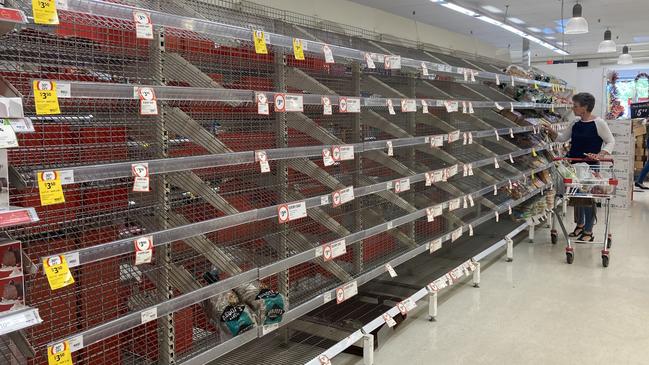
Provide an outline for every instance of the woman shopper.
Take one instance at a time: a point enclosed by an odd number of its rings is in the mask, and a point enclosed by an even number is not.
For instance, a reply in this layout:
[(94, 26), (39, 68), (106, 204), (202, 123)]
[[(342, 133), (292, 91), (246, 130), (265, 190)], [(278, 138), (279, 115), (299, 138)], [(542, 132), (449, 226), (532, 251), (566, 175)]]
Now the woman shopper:
[[(612, 153), (615, 141), (606, 121), (591, 114), (595, 105), (595, 97), (589, 93), (580, 93), (573, 96), (573, 112), (578, 119), (574, 121), (565, 129), (558, 133), (551, 129), (546, 128), (551, 137), (558, 142), (571, 142), (570, 150), (567, 156), (569, 158), (584, 158), (595, 160), (606, 158)], [(596, 207), (593, 201), (589, 201), (585, 206), (575, 206), (576, 226), (570, 237), (578, 237), (578, 241), (592, 242), (594, 239), (593, 230), (596, 214)], [(598, 162), (588, 162), (595, 166)]]

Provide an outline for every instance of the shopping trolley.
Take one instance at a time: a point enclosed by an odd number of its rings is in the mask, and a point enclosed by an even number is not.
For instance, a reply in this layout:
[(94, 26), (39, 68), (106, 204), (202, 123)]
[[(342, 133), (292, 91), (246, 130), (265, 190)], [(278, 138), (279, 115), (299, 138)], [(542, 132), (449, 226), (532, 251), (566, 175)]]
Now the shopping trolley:
[[(566, 214), (560, 214), (559, 208), (566, 206), (567, 201), (574, 199), (590, 199), (594, 204), (599, 203), (604, 211), (604, 239), (600, 241), (588, 242), (578, 241), (582, 243), (587, 243), (594, 246), (601, 245), (602, 265), (608, 268), (610, 257), (610, 250), (612, 242), (612, 235), (609, 228), (610, 218), (611, 199), (614, 195), (618, 182), (614, 174), (614, 163), (612, 159), (601, 159), (597, 160), (573, 158), (554, 158), (555, 164), (555, 181), (557, 186), (558, 194), (563, 196), (563, 204), (555, 204), (554, 215), (560, 226), (567, 243), (566, 250), (566, 260), (568, 264), (572, 264), (575, 256), (573, 244), (562, 219)], [(555, 224), (555, 220), (553, 217), (551, 235), (552, 243), (556, 245), (558, 236)]]

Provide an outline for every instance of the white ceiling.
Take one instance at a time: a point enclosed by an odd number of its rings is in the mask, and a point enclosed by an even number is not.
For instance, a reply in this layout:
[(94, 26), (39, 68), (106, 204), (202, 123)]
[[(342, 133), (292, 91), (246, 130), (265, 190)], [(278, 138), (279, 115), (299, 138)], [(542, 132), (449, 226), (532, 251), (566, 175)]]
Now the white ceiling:
[[(649, 50), (649, 0), (581, 0), (583, 15), (589, 23), (589, 33), (581, 35), (566, 35), (564, 48), (573, 55), (596, 54), (597, 45), (603, 40), (603, 33), (609, 26), (619, 48), (625, 43), (646, 43), (643, 45), (631, 46), (633, 56), (641, 56), (633, 51)], [(523, 42), (521, 38), (500, 28), (452, 11), (426, 0), (350, 0), (353, 2), (379, 9), (404, 17), (459, 33), (475, 36), (480, 40), (500, 48), (507, 48), (511, 46), (512, 50), (519, 51)], [(554, 34), (547, 34), (557, 38), (548, 42), (560, 43), (562, 38), (557, 21), (561, 20), (561, 0), (455, 0), (456, 3), (478, 9), (498, 19), (502, 19), (504, 14), (492, 14), (481, 8), (484, 4), (494, 6), (504, 11), (509, 3), (508, 17), (516, 17), (526, 22), (518, 27), (548, 28), (554, 30)], [(532, 53), (535, 59), (560, 58), (560, 56), (532, 43)], [(565, 0), (564, 11), (564, 19), (571, 18), (574, 0)], [(530, 32), (541, 37), (546, 34)]]

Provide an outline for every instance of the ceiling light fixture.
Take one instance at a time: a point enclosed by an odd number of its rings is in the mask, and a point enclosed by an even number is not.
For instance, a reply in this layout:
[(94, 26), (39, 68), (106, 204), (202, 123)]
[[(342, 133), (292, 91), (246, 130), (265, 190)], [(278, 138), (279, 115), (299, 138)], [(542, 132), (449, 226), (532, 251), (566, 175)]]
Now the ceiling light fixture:
[(504, 22), (490, 17), (448, 1), (440, 0), (430, 0), (431, 2), (436, 3), (444, 7), (462, 14), (473, 17), (482, 21), (499, 27), (510, 32), (527, 39), (534, 43), (535, 43), (562, 55), (568, 55), (570, 54), (566, 51), (537, 37)]
[(599, 45), (597, 53), (611, 53), (616, 52), (616, 44), (612, 39), (612, 33), (610, 30), (606, 30), (604, 34), (604, 39)]
[(566, 25), (565, 30), (565, 34), (583, 34), (588, 33), (588, 23), (586, 19), (582, 15), (583, 10), (581, 5), (577, 3), (573, 8), (573, 16)]
[(617, 64), (621, 65), (628, 65), (633, 64), (633, 59), (631, 55), (629, 53), (629, 47), (625, 45), (623, 48), (623, 53), (619, 56)]
[(521, 24), (525, 24), (525, 21), (522, 20), (518, 18), (512, 17), (508, 17), (507, 19), (513, 23), (521, 25)]
[(444, 3), (440, 3), (440, 5), (447, 8), (466, 15), (474, 17), (477, 17), (479, 14), (471, 10), (450, 2), (442, 2)]
[(482, 6), (483, 9), (492, 13), (499, 14), (503, 13), (504, 12), (500, 9), (494, 6), (488, 5), (484, 5), (486, 6)]
[(527, 29), (533, 32), (539, 33), (543, 31), (542, 30), (538, 28), (534, 27), (528, 27)]

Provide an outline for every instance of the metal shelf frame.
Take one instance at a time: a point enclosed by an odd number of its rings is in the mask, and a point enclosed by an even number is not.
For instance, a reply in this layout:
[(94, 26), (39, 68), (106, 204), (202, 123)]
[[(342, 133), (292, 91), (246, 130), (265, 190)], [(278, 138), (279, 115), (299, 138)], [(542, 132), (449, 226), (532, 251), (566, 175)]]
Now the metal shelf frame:
[[(549, 96), (558, 96), (565, 83), (547, 83), (482, 70), (500, 71), (468, 62), (395, 50), (370, 42), (353, 42), (352, 48), (303, 39), (306, 61), (293, 60), (293, 36), (312, 38), (308, 31), (280, 30), (288, 18), (249, 12), (236, 27), (225, 23), (224, 3), (236, 5), (236, 1), (157, 0), (140, 2), (126, 0), (134, 6), (99, 0), (57, 0), (61, 26), (22, 24), (7, 36), (7, 63), (2, 71), (27, 94), (31, 81), (50, 78), (57, 83), (62, 115), (32, 117), (36, 126), (13, 158), (20, 183), (11, 198), (14, 205), (37, 204), (36, 172), (59, 170), (67, 194), (66, 205), (26, 208), (33, 221), (37, 209), (43, 223), (11, 232), (26, 239), (32, 276), (39, 273), (33, 262), (63, 251), (77, 283), (62, 290), (29, 289), (26, 303), (39, 308), (45, 322), (30, 335), (38, 350), (34, 353), (43, 361), (47, 346), (67, 339), (78, 361), (97, 363), (142, 362), (204, 364), (259, 338), (281, 328), (335, 298), (335, 286), (355, 281), (359, 286), (385, 273), (385, 262), (397, 266), (427, 251), (431, 235), (446, 241), (472, 224), (476, 226), (521, 203), (502, 192), (490, 197), (494, 190), (552, 167), (551, 161), (526, 157), (535, 149), (539, 153), (560, 144), (543, 144), (533, 148), (518, 148), (521, 143), (538, 141), (536, 125), (493, 113), (497, 110), (562, 111), (571, 105), (516, 102), (502, 91), (507, 86), (543, 88)], [(261, 326), (228, 340), (208, 323), (216, 318), (198, 304), (256, 281), (272, 286), (291, 304), (278, 327)], [(123, 280), (124, 265), (134, 254), (133, 240), (152, 235), (155, 257), (152, 265), (139, 266), (141, 287), (125, 291), (134, 277)], [(258, 93), (264, 93), (271, 105), (278, 93), (302, 97), (304, 114), (271, 113), (260, 117), (255, 106)], [(469, 167), (477, 168), (471, 177), (454, 176), (423, 190), (423, 183), (404, 193), (393, 191), (396, 181), (406, 179), (412, 183), (431, 182), (428, 174)], [(362, 113), (319, 118), (323, 96), (339, 107), (344, 97), (359, 99)], [(322, 150), (344, 145), (354, 147), (354, 160), (329, 169), (321, 167)], [(149, 194), (132, 194), (128, 187), (135, 163), (147, 163), (153, 186)], [(304, 202), (308, 219), (276, 227), (279, 203)], [(150, 117), (137, 116), (138, 88), (154, 89), (160, 114)], [(324, 260), (320, 244), (334, 240), (344, 239), (351, 255), (332, 261)], [(134, 11), (147, 12), (153, 25), (153, 41), (139, 39), (135, 33)], [(256, 55), (251, 47), (256, 24), (267, 24), (268, 55)], [(354, 200), (342, 208), (330, 208), (334, 192), (347, 186), (353, 189)], [(273, 163), (271, 174), (257, 175), (255, 153), (262, 149)], [(205, 287), (199, 275), (212, 266), (225, 273), (227, 278)], [(20, 318), (11, 318), (9, 325), (39, 319), (37, 309)], [(442, 216), (425, 225), (428, 208), (441, 207)], [(71, 308), (57, 308), (49, 304), (63, 297), (73, 298)], [(330, 47), (337, 65), (324, 65), (323, 47)], [(401, 66), (392, 70), (382, 64), (388, 56), (398, 58)], [(464, 133), (465, 142), (448, 143), (450, 133)], [(439, 149), (425, 145), (439, 137), (449, 145)], [(30, 14), (28, 2), (7, 0)], [(451, 211), (448, 207), (464, 198), (464, 210)], [(158, 340), (139, 353), (143, 338)], [(247, 236), (238, 236), (250, 222), (256, 228)], [(33, 114), (32, 96), (26, 94), (26, 111)], [(367, 56), (377, 62), (376, 70), (366, 67)], [(425, 106), (432, 109), (430, 118), (419, 116)], [(470, 146), (466, 137), (486, 138)], [(450, 113), (449, 101), (460, 107), (458, 112)], [(224, 186), (225, 179), (235, 179), (237, 186)], [(387, 147), (401, 149), (385, 158)], [(475, 208), (468, 209), (467, 196), (475, 200)], [(422, 82), (432, 93), (417, 92)], [(475, 116), (460, 116), (469, 109), (476, 109)], [(503, 137), (527, 132), (529, 138)], [(390, 103), (398, 115), (387, 117)], [(120, 344), (108, 343), (119, 333)], [(0, 316), (0, 334), (6, 321)], [(412, 108), (402, 111), (403, 101)]]
[[(382, 315), (365, 324), (361, 329), (352, 333), (346, 338), (332, 346), (304, 365), (320, 365), (319, 357), (323, 355), (330, 359), (338, 355), (354, 344), (357, 340), (377, 329), (386, 322)], [(500, 248), (507, 244), (508, 239), (512, 238), (530, 226), (530, 222), (526, 221), (514, 229), (502, 239), (496, 242), (488, 248), (469, 259), (475, 262), (479, 262)], [(431, 292), (428, 287), (423, 287), (409, 297), (403, 299), (416, 302), (424, 298), (430, 294), (439, 293), (439, 291)], [(509, 206), (516, 206), (536, 196), (547, 185), (542, 188), (536, 189), (520, 199), (517, 200), (512, 203), (508, 202), (505, 209)], [(492, 214), (487, 214), (466, 224), (476, 227), (494, 218)], [(398, 259), (390, 261), (390, 265), (394, 268), (410, 259), (410, 257), (404, 260), (404, 256), (409, 256), (407, 253)], [(400, 313), (399, 309), (395, 306), (384, 313), (393, 318)], [(427, 247), (424, 244), (423, 251), (420, 246), (412, 251), (420, 251), (417, 255), (427, 251)], [(445, 234), (442, 238), (443, 243), (451, 239)], [(446, 275), (443, 275), (430, 281), (432, 282), (441, 279)], [(195, 364), (194, 363), (184, 362), (183, 365)], [(463, 264), (457, 267), (465, 266)]]
[[(53, 345), (64, 340), (78, 342), (80, 337), (85, 347), (140, 325), (144, 314), (156, 311), (158, 317), (172, 313), (252, 281), (284, 270), (288, 267), (286, 262), (280, 262), (269, 267), (253, 269), (182, 295), (148, 308), (133, 312), (121, 317), (51, 343)], [(353, 235), (359, 235), (358, 240), (375, 235), (426, 216), (426, 208), (419, 211), (401, 216), (387, 223), (381, 224)], [(281, 325), (283, 325), (315, 308), (311, 307), (316, 299), (320, 299), (318, 306), (325, 303), (322, 294), (317, 297), (287, 312)], [(384, 272), (385, 268), (381, 266), (360, 276), (356, 280), (359, 286)], [(237, 345), (233, 347), (225, 343), (216, 347), (224, 345), (229, 351), (261, 335), (261, 331), (256, 335), (247, 335), (240, 338), (236, 337), (232, 339)], [(424, 251), (428, 248), (423, 245), (392, 261), (398, 264), (402, 263)], [(297, 264), (311, 260), (316, 257), (315, 248), (304, 253), (294, 256), (300, 258)], [(516, 177), (521, 178), (549, 169), (554, 164), (551, 162), (540, 168), (530, 170)], [(488, 194), (493, 191), (493, 187), (489, 186), (469, 195), (477, 197)], [(486, 215), (485, 222), (495, 215), (495, 211), (501, 212), (509, 208), (507, 204), (500, 204), (493, 212)], [(501, 181), (494, 186), (499, 187), (507, 185), (511, 179)], [(448, 209), (448, 203), (458, 198), (456, 197), (439, 204)], [(443, 240), (450, 240), (450, 233), (444, 233)], [(511, 203), (520, 204), (522, 199)], [(132, 239), (128, 239), (129, 244), (132, 248)], [(468, 223), (459, 228), (468, 227)], [(211, 354), (211, 350), (203, 354)], [(381, 183), (384, 188), (387, 184)], [(514, 204), (509, 204), (514, 208)]]
[[(143, 11), (149, 14), (153, 27), (169, 27), (239, 41), (252, 41), (253, 29), (202, 19), (187, 17), (141, 8), (95, 0), (68, 0), (61, 3), (60, 9), (80, 13), (117, 19), (133, 23), (133, 11)], [(474, 77), (485, 80), (494, 81), (498, 78), (502, 82), (508, 82), (547, 88), (566, 87), (561, 85), (495, 73), (460, 67), (401, 57), (401, 65), (419, 70), (421, 70), (424, 63), (430, 72), (436, 72), (455, 76), (463, 75), (467, 72), (472, 73)], [(327, 45), (335, 57), (343, 58), (358, 61), (365, 61), (367, 53), (376, 61), (382, 63), (385, 56), (361, 50), (322, 43), (310, 40), (302, 39), (305, 52), (315, 52), (322, 54), (323, 46)], [(293, 38), (285, 35), (265, 32), (266, 44), (291, 50), (293, 49)]]
[[(241, 338), (235, 337), (187, 360), (183, 361), (179, 365), (201, 365), (212, 361), (229, 352), (255, 339), (252, 334)], [(280, 325), (281, 327), (331, 301), (336, 300), (335, 288), (319, 295), (305, 303), (286, 312)], [(432, 240), (427, 240), (419, 243), (417, 247), (385, 262), (394, 268), (429, 250), (427, 243)], [(358, 330), (345, 339), (324, 352), (330, 359), (352, 345), (363, 336), (363, 332)], [(354, 281), (360, 286), (385, 273), (387, 269), (382, 265), (357, 277)], [(498, 212), (508, 211), (509, 206), (514, 207), (523, 203), (538, 194), (543, 188), (535, 189), (519, 200), (511, 200), (497, 207)], [(470, 223), (474, 228), (489, 221), (495, 217), (495, 212), (490, 212), (461, 227), (464, 233)], [(487, 255), (486, 251), (494, 250), (503, 245), (506, 240), (501, 240), (484, 252), (476, 256), (477, 262)], [(444, 242), (451, 241), (451, 233), (446, 233), (438, 237)], [(412, 296), (422, 298), (429, 292), (424, 288)], [(507, 236), (511, 236), (527, 227), (528, 223), (524, 223)], [(392, 317), (400, 311), (395, 307), (387, 311)], [(308, 365), (320, 365), (317, 357)], [(263, 336), (260, 330), (257, 337)], [(374, 324), (379, 318), (366, 326)]]
[[(233, 214), (156, 232), (152, 232), (142, 237), (153, 236), (153, 246), (159, 246), (176, 241), (186, 239), (194, 236), (261, 220), (277, 217), (278, 207), (288, 202), (283, 202), (279, 204)], [(133, 237), (88, 247), (77, 251), (61, 253), (68, 259), (70, 268), (134, 252), (133, 240), (141, 237)], [(466, 164), (476, 168), (494, 164), (494, 160), (503, 161), (509, 160), (510, 156), (513, 158), (529, 154), (534, 150), (540, 152), (563, 144), (561, 143), (552, 143), (536, 148), (522, 149), (512, 153), (471, 162)], [(354, 196), (359, 197), (391, 190), (395, 179), (366, 186), (354, 188)], [(331, 203), (323, 204), (323, 200), (329, 202), (329, 194), (304, 199), (307, 209), (327, 205)], [(411, 184), (426, 181), (426, 173), (420, 173), (409, 176), (404, 176), (399, 178), (409, 178)], [(435, 171), (444, 171), (450, 167), (446, 167)], [(456, 165), (459, 171), (463, 166)]]

